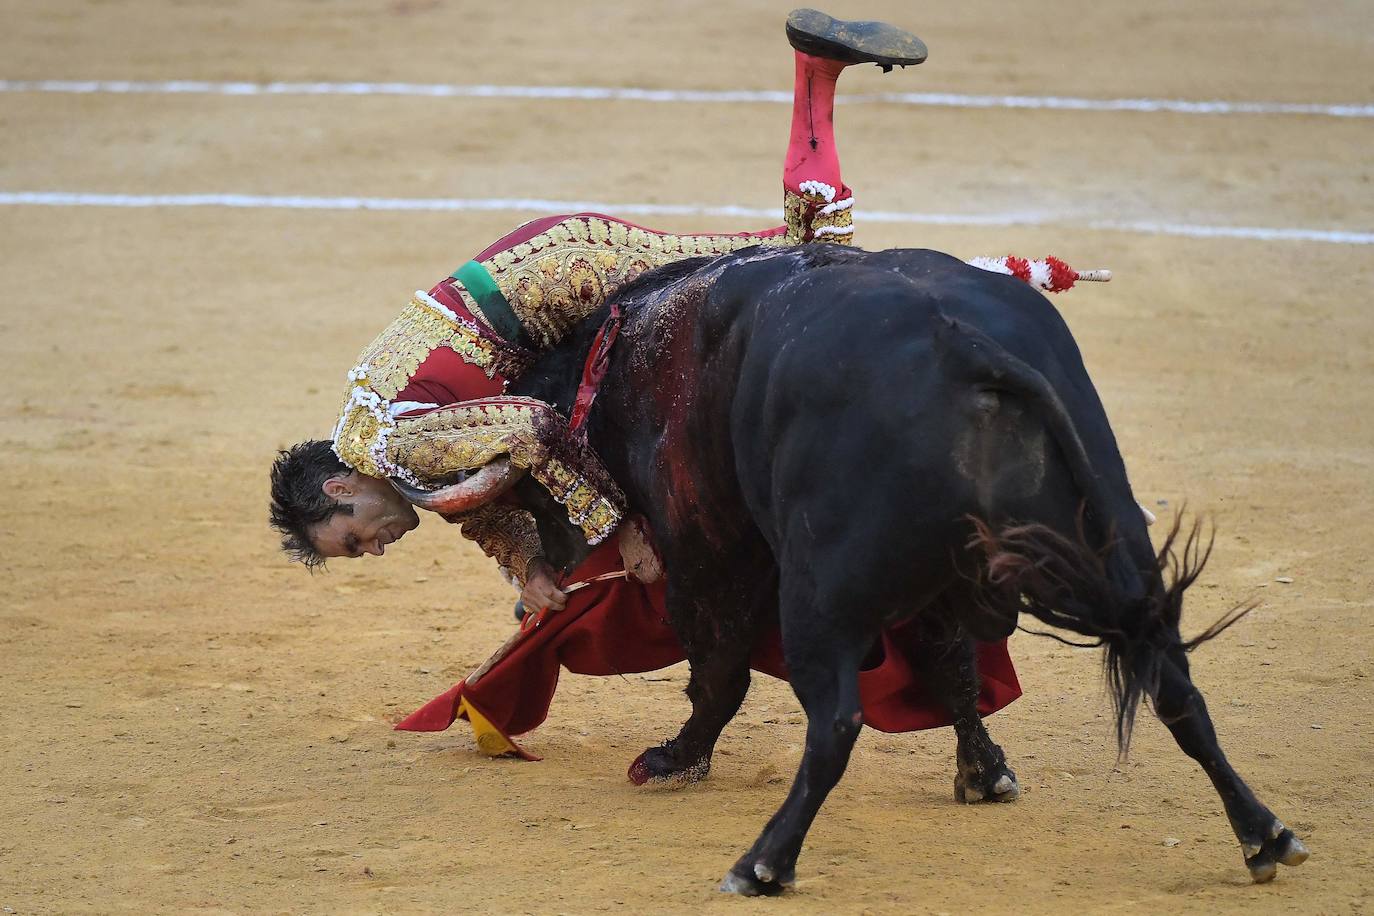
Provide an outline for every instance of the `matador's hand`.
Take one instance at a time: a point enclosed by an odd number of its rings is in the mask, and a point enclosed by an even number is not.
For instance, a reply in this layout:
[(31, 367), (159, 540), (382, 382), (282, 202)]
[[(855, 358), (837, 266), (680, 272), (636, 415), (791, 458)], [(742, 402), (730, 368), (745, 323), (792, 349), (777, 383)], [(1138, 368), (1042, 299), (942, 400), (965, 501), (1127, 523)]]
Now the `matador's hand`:
[(546, 608), (557, 611), (565, 608), (568, 596), (558, 588), (556, 572), (548, 562), (540, 556), (529, 561), (526, 572), (526, 581), (521, 593), (521, 599), (527, 611), (534, 612)]

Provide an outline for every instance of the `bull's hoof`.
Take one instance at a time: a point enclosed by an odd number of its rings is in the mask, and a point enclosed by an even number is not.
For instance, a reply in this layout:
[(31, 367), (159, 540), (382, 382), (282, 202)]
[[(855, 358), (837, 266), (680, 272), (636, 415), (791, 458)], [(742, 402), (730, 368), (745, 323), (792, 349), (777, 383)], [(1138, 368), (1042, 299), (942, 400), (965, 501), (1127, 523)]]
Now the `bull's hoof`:
[(790, 867), (781, 872), (759, 861), (751, 865), (742, 859), (727, 874), (719, 886), (719, 891), (746, 896), (775, 896), (781, 894), (788, 887), (795, 883), (795, 869)]
[(955, 797), (958, 802), (966, 804), (973, 804), (981, 802), (1010, 802), (1019, 798), (1021, 791), (1014, 772), (1005, 763), (987, 772), (965, 771), (961, 768), (955, 779)]
[(691, 762), (683, 763), (676, 752), (674, 742), (670, 741), (664, 745), (646, 750), (633, 761), (628, 770), (628, 778), (636, 787), (651, 782), (671, 782), (687, 783), (700, 781), (708, 775), (710, 767), (710, 757), (703, 757)]
[(1294, 833), (1276, 819), (1271, 826), (1268, 837), (1258, 848), (1248, 845), (1242, 846), (1246, 854), (1245, 862), (1255, 883), (1265, 883), (1273, 879), (1277, 873), (1277, 865), (1298, 866), (1307, 860), (1309, 853), (1305, 845)]

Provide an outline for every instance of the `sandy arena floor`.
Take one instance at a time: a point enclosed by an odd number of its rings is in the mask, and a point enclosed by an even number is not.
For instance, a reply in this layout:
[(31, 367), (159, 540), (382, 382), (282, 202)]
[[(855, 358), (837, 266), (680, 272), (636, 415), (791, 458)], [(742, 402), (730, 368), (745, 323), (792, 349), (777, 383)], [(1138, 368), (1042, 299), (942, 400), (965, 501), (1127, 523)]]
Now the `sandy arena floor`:
[[(0, 611), (0, 903), (6, 912), (742, 912), (760, 913), (1365, 912), (1374, 886), (1374, 674), (1369, 549), (1374, 533), (1374, 246), (1090, 230), (1094, 220), (1374, 230), (1374, 122), (1367, 118), (945, 108), (874, 104), (840, 109), (840, 142), (865, 247), (926, 246), (960, 254), (1055, 253), (1080, 266), (1111, 266), (1118, 279), (1059, 298), (1109, 410), (1139, 496), (1167, 522), (1184, 502), (1216, 520), (1218, 548), (1184, 620), (1195, 631), (1234, 603), (1260, 597), (1262, 607), (1194, 659), (1230, 757), (1272, 808), (1309, 841), (1312, 861), (1253, 887), (1210, 784), (1154, 720), (1142, 721), (1130, 760), (1116, 763), (1097, 654), (1018, 635), (1013, 647), (1027, 696), (990, 722), (1026, 789), (1017, 805), (965, 808), (952, 802), (953, 734), (865, 735), (804, 849), (796, 892), (777, 902), (727, 899), (714, 886), (784, 796), (804, 739), (800, 708), (784, 684), (757, 682), (704, 784), (680, 791), (634, 789), (623, 772), (640, 749), (674, 733), (686, 712), (684, 669), (620, 679), (565, 678), (550, 721), (526, 742), (548, 759), (538, 765), (479, 757), (465, 728), (434, 736), (392, 733), (388, 724), (464, 675), (509, 633), (512, 595), (483, 556), (444, 525), (427, 523), (384, 559), (340, 563), (322, 576), (286, 564), (265, 524), (267, 467), (276, 447), (329, 432), (350, 360), (408, 297), (533, 212), (421, 213), (247, 209), (0, 206), (0, 359), (4, 359)], [(775, 104), (0, 92), (0, 191), (559, 199), (775, 207), (788, 107)], [(778, 4), (463, 4), (450, 0), (0, 0), (0, 79), (302, 80), (787, 89), (791, 73)], [(930, 63), (907, 73), (850, 72), (841, 89), (1337, 103), (1374, 100), (1374, 33), (1368, 4), (1349, 0), (1016, 4), (986, 0), (941, 6), (843, 0), (834, 12), (909, 23), (932, 47)], [(1053, 215), (1051, 226), (864, 224), (864, 211)], [(644, 219), (673, 230), (757, 228), (717, 219)]]

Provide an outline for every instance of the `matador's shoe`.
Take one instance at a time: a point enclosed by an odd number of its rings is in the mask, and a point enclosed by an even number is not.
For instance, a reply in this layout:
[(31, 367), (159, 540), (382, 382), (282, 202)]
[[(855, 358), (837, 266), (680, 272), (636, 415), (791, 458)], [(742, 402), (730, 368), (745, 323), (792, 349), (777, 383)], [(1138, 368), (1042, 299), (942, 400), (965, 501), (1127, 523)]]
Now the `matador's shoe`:
[(791, 11), (786, 22), (786, 33), (791, 47), (803, 53), (848, 64), (875, 63), (887, 72), (894, 66), (902, 67), (919, 64), (926, 60), (928, 52), (924, 43), (913, 34), (884, 22), (839, 20), (817, 10), (804, 8)]

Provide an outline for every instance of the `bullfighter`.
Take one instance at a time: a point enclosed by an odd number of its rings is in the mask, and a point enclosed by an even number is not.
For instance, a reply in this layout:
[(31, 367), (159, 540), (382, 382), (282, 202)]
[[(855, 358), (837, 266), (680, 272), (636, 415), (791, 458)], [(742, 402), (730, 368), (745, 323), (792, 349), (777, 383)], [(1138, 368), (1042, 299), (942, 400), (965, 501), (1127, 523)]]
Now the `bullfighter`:
[[(514, 462), (550, 491), (597, 550), (578, 570), (555, 570), (543, 557), (533, 517), (502, 499), (449, 517), (520, 586), (522, 603), (529, 609), (600, 608), (601, 617), (587, 616), (557, 650), (543, 653), (534, 701), (510, 697), (529, 690), (530, 673), (488, 678), (487, 715), (476, 714), (476, 703), (462, 704), (462, 684), (440, 700), (443, 710), (412, 727), (445, 727), (457, 716), (494, 721), (483, 749), (520, 751), (508, 738), (543, 721), (561, 663), (577, 672), (605, 674), (661, 667), (683, 658), (665, 622), (650, 535), (628, 520), (623, 495), (595, 456), (568, 433), (568, 420), (546, 403), (504, 395), (505, 386), (627, 283), (647, 270), (689, 257), (723, 254), (754, 245), (845, 244), (852, 242), (854, 197), (841, 177), (832, 123), (836, 84), (845, 67), (870, 62), (886, 70), (922, 63), (927, 50), (916, 36), (884, 23), (839, 21), (813, 10), (796, 10), (785, 27), (795, 58), (794, 103), (784, 170), (784, 225), (750, 233), (672, 235), (592, 212), (548, 217), (528, 222), (484, 250), (426, 292), (417, 291), (395, 320), (363, 351), (351, 371), (332, 439), (303, 442), (279, 454), (271, 473), (271, 519), (287, 552), (311, 568), (335, 557), (379, 556), (418, 524), (418, 514), (390, 481), (428, 488), (457, 480), (497, 459)], [(865, 709), (868, 723), (897, 732), (949, 722), (940, 705), (910, 682), (914, 667), (893, 644), (886, 647), (870, 693), (888, 698), (891, 716)], [(1000, 708), (1020, 694), (1004, 642), (980, 647), (981, 713)], [(1052, 291), (1069, 287), (1077, 276), (1061, 262), (1006, 259), (985, 264)], [(986, 796), (1014, 797), (1015, 783), (992, 773), (997, 786), (967, 787), (970, 801)], [(783, 675), (775, 647), (763, 646), (755, 668)], [(614, 629), (614, 647), (596, 638), (596, 630)], [(554, 614), (560, 627), (572, 625), (579, 614)]]

